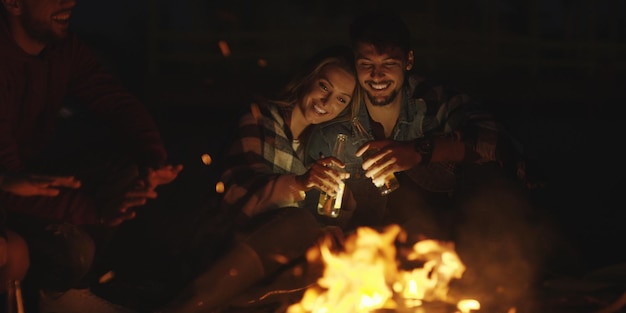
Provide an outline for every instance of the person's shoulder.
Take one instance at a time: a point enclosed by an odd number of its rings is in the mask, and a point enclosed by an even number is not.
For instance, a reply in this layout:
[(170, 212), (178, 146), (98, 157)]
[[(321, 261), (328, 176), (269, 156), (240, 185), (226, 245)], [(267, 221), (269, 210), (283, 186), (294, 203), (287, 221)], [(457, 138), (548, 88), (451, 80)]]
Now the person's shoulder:
[(321, 132), (338, 132), (344, 130), (351, 130), (351, 125), (349, 117), (341, 117), (343, 118), (338, 118), (318, 124), (314, 128)]
[(309, 134), (307, 141), (308, 151), (313, 147), (315, 151), (319, 151), (320, 146), (324, 146), (334, 141), (338, 133), (346, 134), (350, 136), (352, 132), (351, 124), (349, 120), (337, 119), (326, 122), (320, 124), (312, 125)]
[(291, 112), (292, 108), (288, 106), (282, 106), (265, 98), (260, 97), (256, 97), (249, 105), (250, 113), (254, 115), (257, 118), (266, 118), (271, 120), (280, 121), (284, 120), (284, 117)]
[(269, 106), (267, 102), (264, 98), (254, 97), (253, 98), (247, 99), (238, 105), (236, 107), (237, 115), (241, 116), (244, 115), (253, 114), (257, 115), (262, 114), (267, 114), (269, 111)]
[(259, 125), (269, 123), (282, 123), (282, 113), (277, 106), (263, 99), (256, 99), (246, 102), (239, 107), (236, 114), (240, 125), (258, 124)]

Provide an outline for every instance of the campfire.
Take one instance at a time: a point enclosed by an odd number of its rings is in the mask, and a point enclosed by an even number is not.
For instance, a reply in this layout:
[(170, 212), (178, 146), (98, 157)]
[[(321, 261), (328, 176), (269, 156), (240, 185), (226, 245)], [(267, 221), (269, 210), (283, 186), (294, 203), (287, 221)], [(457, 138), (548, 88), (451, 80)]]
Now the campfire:
[(434, 240), (422, 240), (415, 243), (406, 250), (395, 243), (406, 241), (406, 237), (401, 227), (397, 225), (392, 225), (381, 231), (366, 227), (357, 228), (357, 232), (347, 238), (342, 249), (333, 249), (333, 242), (330, 236), (325, 238), (318, 246), (309, 250), (307, 257), (309, 263), (322, 262), (324, 267), (323, 276), (318, 279), (315, 285), (305, 291), (300, 302), (290, 305), (286, 313), (335, 313), (386, 312), (453, 312), (468, 313), (480, 309), (480, 303), (472, 299), (451, 299), (448, 293), (450, 281), (461, 278), (465, 270), (465, 266), (455, 252), (453, 243)]

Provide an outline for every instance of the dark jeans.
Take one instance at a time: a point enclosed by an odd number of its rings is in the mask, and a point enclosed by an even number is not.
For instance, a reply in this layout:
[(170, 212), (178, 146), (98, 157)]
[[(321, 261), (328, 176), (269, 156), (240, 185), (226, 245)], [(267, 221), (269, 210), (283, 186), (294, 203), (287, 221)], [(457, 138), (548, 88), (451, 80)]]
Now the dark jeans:
[(240, 226), (235, 230), (237, 238), (251, 247), (260, 257), (266, 273), (273, 273), (281, 267), (290, 262), (304, 256), (307, 250), (313, 245), (315, 241), (321, 235), (321, 230), (314, 216), (306, 209), (294, 207), (287, 207), (274, 210), (258, 215), (251, 219), (245, 224)]
[(85, 288), (97, 278), (90, 275), (97, 257), (103, 252), (108, 238), (114, 230), (96, 227), (79, 226), (68, 223), (60, 223), (28, 216), (10, 213), (8, 220), (12, 228), (26, 238), (30, 253), (31, 265), (25, 280), (27, 285), (33, 288), (59, 292), (74, 288)]
[[(164, 304), (183, 289), (192, 285), (194, 280), (206, 273), (219, 271), (215, 264), (225, 260), (232, 261), (232, 266), (236, 268), (240, 260), (230, 259), (230, 249), (243, 243), (252, 249), (261, 262), (264, 276), (260, 281), (256, 282), (258, 287), (270, 290), (277, 274), (293, 265), (305, 263), (305, 253), (321, 235), (321, 231), (315, 218), (309, 211), (301, 208), (291, 207), (272, 210), (248, 219), (238, 219), (236, 224), (230, 216), (209, 213), (215, 208), (203, 206), (204, 210), (186, 217), (170, 217), (169, 224), (170, 229), (150, 237), (152, 241), (168, 244), (146, 248), (139, 247), (134, 251), (124, 254), (125, 266), (124, 272), (119, 272), (117, 278), (109, 284), (98, 287), (97, 293), (112, 294), (117, 303), (124, 303), (131, 307), (149, 307), (153, 309)], [(103, 288), (115, 288), (119, 289), (128, 288), (128, 292), (121, 294)], [(235, 286), (220, 286), (224, 289), (240, 287)], [(177, 246), (173, 254), (173, 243)], [(257, 258), (251, 255), (250, 260)]]

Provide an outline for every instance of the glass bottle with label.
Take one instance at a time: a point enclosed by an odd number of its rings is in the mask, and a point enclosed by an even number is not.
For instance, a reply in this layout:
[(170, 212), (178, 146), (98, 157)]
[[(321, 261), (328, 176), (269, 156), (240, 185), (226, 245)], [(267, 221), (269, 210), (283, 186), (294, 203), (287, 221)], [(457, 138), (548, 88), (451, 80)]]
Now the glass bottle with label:
[[(321, 191), (318, 203), (318, 214), (334, 218), (338, 217), (341, 209), (344, 190), (345, 186), (344, 181), (339, 185), (340, 189), (335, 196), (331, 196), (325, 192)], [(335, 142), (333, 150), (332, 155), (333, 156), (341, 160), (345, 160), (344, 154), (346, 153), (346, 149), (347, 137), (345, 134), (338, 134)], [(332, 165), (328, 165), (333, 167), (336, 171), (344, 172), (345, 169)]]
[[(359, 121), (357, 117), (352, 118), (352, 127), (353, 137), (354, 143), (360, 146), (370, 141), (374, 140), (373, 136), (371, 135)], [(381, 195), (386, 195), (397, 189), (400, 185), (394, 173), (392, 173), (387, 176), (382, 184), (376, 185)], [(362, 155), (363, 160), (365, 160), (378, 152), (378, 149), (372, 148), (371, 147), (366, 151)]]

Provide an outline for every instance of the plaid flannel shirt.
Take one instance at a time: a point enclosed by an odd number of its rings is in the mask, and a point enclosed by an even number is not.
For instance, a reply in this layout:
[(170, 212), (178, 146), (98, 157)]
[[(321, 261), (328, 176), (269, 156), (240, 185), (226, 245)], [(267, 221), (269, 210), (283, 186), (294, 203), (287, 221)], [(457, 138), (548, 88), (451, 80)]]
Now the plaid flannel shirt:
[(231, 213), (235, 210), (251, 216), (273, 209), (288, 206), (300, 206), (305, 196), (304, 192), (295, 188), (295, 176), (306, 172), (302, 157), (302, 147), (295, 150), (293, 144), (293, 137), (285, 122), (290, 117), (293, 107), (278, 107), (274, 105), (265, 103), (253, 103), (248, 111), (239, 120), (236, 138), (227, 153), (225, 160), (225, 170), (220, 178), (225, 186), (225, 193), (222, 202), (222, 209)]

